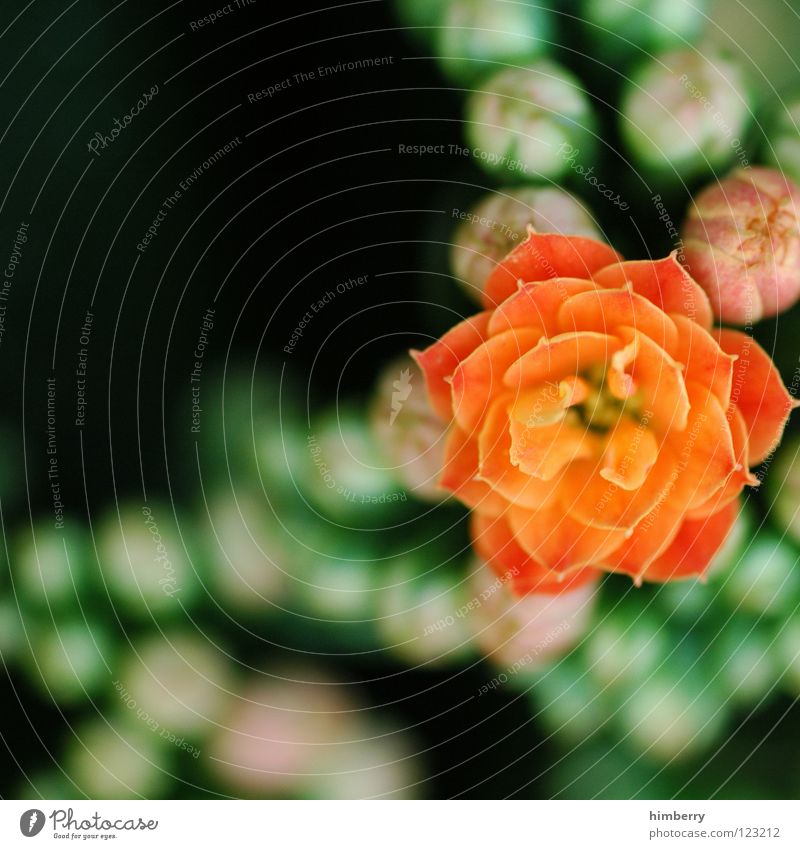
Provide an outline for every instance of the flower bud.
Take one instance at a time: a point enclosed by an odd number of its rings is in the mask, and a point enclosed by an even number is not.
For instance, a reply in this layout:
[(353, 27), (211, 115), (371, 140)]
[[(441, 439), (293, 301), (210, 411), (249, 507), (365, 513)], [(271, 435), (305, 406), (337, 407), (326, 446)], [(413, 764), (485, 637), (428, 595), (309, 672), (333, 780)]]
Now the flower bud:
[(87, 622), (81, 619), (36, 623), (28, 634), (31, 638), (30, 655), (21, 665), (34, 685), (44, 693), (45, 699), (63, 706), (76, 705), (89, 700), (108, 684), (108, 670), (113, 667), (115, 659), (114, 644), (104, 626), (97, 622)]
[(532, 690), (533, 704), (537, 716), (548, 731), (561, 736), (573, 743), (580, 743), (608, 726), (616, 708), (616, 704), (607, 689), (599, 687), (586, 672), (582, 656), (576, 652), (565, 657), (541, 675)]
[(683, 225), (684, 259), (689, 272), (708, 294), (717, 317), (723, 322), (747, 325), (782, 312), (794, 304), (800, 295), (800, 187), (771, 168), (737, 169), (721, 182), (709, 185), (696, 198)]
[(476, 559), (470, 578), (470, 593), (474, 601), (474, 609), (469, 613), (478, 646), (496, 666), (503, 668), (509, 678), (521, 675), (523, 681), (547, 664), (567, 653), (583, 636), (591, 620), (598, 583), (592, 582), (557, 595), (530, 593), (522, 597), (513, 592), (508, 580), (497, 576), (482, 560)]
[(727, 165), (737, 157), (742, 165), (748, 164), (742, 140), (751, 115), (743, 72), (736, 64), (719, 56), (690, 49), (670, 52), (649, 59), (632, 75), (622, 99), (620, 130), (627, 149), (637, 166), (655, 176), (669, 177), (676, 173), (683, 180)]
[(110, 724), (108, 717), (102, 716), (84, 722), (73, 730), (65, 757), (64, 770), (71, 780), (70, 788), (72, 793), (95, 799), (164, 798), (169, 789), (169, 777), (171, 748), (144, 722), (127, 726), (123, 723)]
[(758, 616), (785, 616), (795, 610), (800, 593), (800, 572), (798, 568), (798, 558), (791, 545), (771, 532), (762, 532), (751, 541), (723, 584), (721, 589), (736, 609)]
[(617, 68), (620, 55), (629, 55), (637, 50), (653, 53), (690, 42), (699, 35), (706, 20), (705, 13), (708, 3), (703, 0), (647, 0), (631, 3), (624, 0), (585, 0), (582, 11), (582, 17), (586, 24), (587, 32), (594, 48), (593, 54), (615, 59)]
[(649, 757), (668, 763), (682, 759), (689, 759), (713, 746), (724, 732), (730, 713), (730, 706), (727, 700), (710, 686), (707, 674), (702, 671), (702, 661), (693, 654), (675, 652), (661, 668), (652, 668), (628, 690), (620, 693), (620, 707), (617, 718), (628, 742), (638, 748)]
[(711, 645), (711, 652), (719, 667), (719, 681), (731, 700), (740, 704), (754, 704), (769, 695), (779, 675), (770, 629), (765, 628), (760, 620), (751, 620), (737, 613), (734, 617), (727, 617)]
[(336, 522), (356, 524), (360, 527), (382, 521), (387, 515), (396, 514), (409, 499), (406, 491), (399, 488), (397, 478), (384, 460), (364, 414), (357, 407), (341, 404), (314, 419), (311, 432), (306, 437), (306, 459), (296, 473), (297, 483), (309, 499), (325, 516)]
[(462, 573), (428, 548), (415, 545), (383, 567), (381, 581), (382, 587), (377, 599), (375, 616), (377, 628), (387, 651), (408, 666), (442, 667), (462, 664), (474, 654), (473, 630), (467, 617), (474, 605)]
[(800, 98), (780, 104), (770, 130), (767, 134), (768, 141), (764, 151), (765, 162), (772, 165), (791, 179), (800, 183)]
[(505, 189), (487, 194), (468, 212), (459, 214), (462, 221), (455, 234), (451, 251), (451, 267), (456, 278), (470, 297), (480, 302), (486, 280), (496, 266), (512, 249), (525, 240), (528, 226), (532, 226), (537, 232), (555, 232), (565, 235), (579, 235), (602, 240), (601, 233), (590, 212), (571, 194), (559, 188), (522, 187)]
[(441, 19), (451, 0), (395, 0), (393, 7), (395, 17), (400, 25), (406, 29), (408, 35), (420, 43), (429, 47), (435, 41)]
[(441, 28), (436, 31), (435, 47), (442, 70), (452, 80), (466, 84), (492, 73), (505, 64), (525, 64), (543, 53), (551, 36), (551, 13), (540, 5), (532, 3), (508, 3), (501, 0), (452, 0), (441, 17)]
[(794, 435), (781, 445), (777, 458), (769, 473), (767, 480), (769, 500), (771, 507), (770, 517), (781, 532), (785, 532), (795, 543), (800, 544), (800, 437)]
[(557, 179), (570, 169), (570, 154), (581, 151), (584, 156), (594, 147), (594, 116), (587, 96), (577, 78), (557, 64), (546, 59), (524, 68), (508, 68), (487, 79), (468, 99), (466, 111), (467, 124), (466, 131), (473, 157), (489, 172), (531, 181)]
[(396, 359), (381, 372), (376, 385), (370, 412), (370, 428), (387, 467), (410, 494), (424, 501), (439, 502), (448, 497), (448, 493), (437, 485), (443, 462), (447, 426), (432, 410), (427, 400), (424, 378), (419, 368), (410, 356), (405, 355)]

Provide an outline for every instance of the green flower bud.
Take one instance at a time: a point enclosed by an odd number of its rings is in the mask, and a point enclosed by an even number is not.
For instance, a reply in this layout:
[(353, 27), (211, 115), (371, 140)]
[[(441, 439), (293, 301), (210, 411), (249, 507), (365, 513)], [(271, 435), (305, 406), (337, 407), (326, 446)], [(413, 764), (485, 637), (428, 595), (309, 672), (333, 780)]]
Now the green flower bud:
[(632, 604), (618, 607), (601, 617), (588, 636), (586, 643), (586, 656), (589, 673), (602, 687), (633, 687), (645, 680), (664, 663), (670, 649), (668, 634), (659, 618), (651, 615), (640, 607)]
[(795, 615), (788, 621), (781, 624), (775, 643), (775, 661), (779, 670), (783, 675), (783, 682), (787, 691), (795, 697), (800, 697), (800, 616)]
[(121, 508), (103, 519), (97, 535), (97, 545), (106, 587), (110, 596), (130, 613), (146, 618), (165, 615), (176, 615), (195, 601), (199, 588), (196, 567), (187, 550), (187, 543), (194, 541), (195, 527), (189, 522), (178, 528), (171, 509), (168, 505), (150, 504), (139, 507), (130, 504)]
[(213, 642), (211, 638), (181, 631), (154, 634), (139, 645), (119, 666), (112, 683), (114, 694), (119, 700), (118, 713), (130, 724), (147, 728), (160, 740), (180, 746), (187, 736), (194, 737), (213, 728), (227, 704), (231, 685), (230, 660)]
[(466, 132), (473, 156), (488, 171), (507, 179), (512, 176), (524, 181), (557, 180), (570, 169), (570, 157), (579, 154), (583, 160), (593, 150), (595, 120), (588, 97), (576, 77), (550, 60), (541, 60), (525, 68), (508, 68), (486, 79), (477, 90), (471, 93), (466, 106)]
[(388, 652), (410, 666), (425, 665), (441, 666), (457, 664), (474, 655), (473, 628), (467, 616), (471, 599), (464, 576), (451, 566), (436, 566), (436, 561), (421, 555), (419, 550), (398, 556), (383, 572), (376, 614), (378, 619), (376, 624)]
[(632, 75), (622, 99), (620, 131), (627, 149), (636, 166), (656, 177), (688, 179), (708, 171), (724, 168), (735, 161), (745, 167), (749, 162), (744, 146), (744, 136), (751, 119), (751, 105), (744, 73), (733, 61), (711, 53), (690, 49), (670, 52), (647, 60)]
[(496, 71), (505, 64), (525, 64), (545, 53), (552, 35), (551, 12), (535, 2), (506, 3), (501, 0), (452, 0), (444, 12), (434, 43), (441, 67), (446, 76), (458, 83), (469, 84)]
[(118, 727), (109, 724), (105, 717), (85, 723), (77, 728), (67, 750), (64, 769), (78, 788), (72, 796), (84, 795), (91, 799), (165, 798), (169, 777), (167, 772), (169, 751), (160, 745), (158, 737), (144, 725), (134, 728)]
[(426, 46), (430, 46), (435, 40), (437, 35), (437, 29), (448, 7), (452, 4), (453, 0), (394, 0), (393, 7), (394, 14), (399, 24), (407, 29), (409, 35)]
[(753, 622), (736, 614), (724, 626), (711, 645), (712, 654), (719, 668), (718, 682), (733, 701), (743, 705), (756, 704), (763, 697), (769, 694), (778, 679), (778, 671), (771, 642), (772, 638), (758, 622)]
[(607, 727), (613, 711), (607, 696), (587, 673), (578, 656), (573, 654), (563, 659), (541, 674), (535, 683), (532, 693), (535, 712), (548, 732), (562, 736), (572, 743), (579, 743)]
[(782, 616), (794, 610), (800, 598), (800, 567), (797, 554), (791, 546), (769, 531), (757, 535), (743, 551), (739, 560), (734, 566), (722, 588), (730, 603), (736, 605), (737, 609), (757, 615)]
[(408, 493), (399, 486), (398, 480), (383, 458), (364, 415), (358, 408), (341, 405), (318, 418), (307, 437), (305, 462), (298, 472), (298, 483), (311, 502), (322, 512), (334, 521), (356, 523), (359, 527), (372, 524), (396, 513), (408, 500)]
[(567, 235), (579, 235), (602, 240), (602, 235), (592, 215), (580, 201), (569, 193), (559, 188), (522, 187), (505, 189), (487, 194), (467, 212), (462, 212), (458, 217), (462, 220), (454, 236), (451, 251), (451, 267), (455, 276), (468, 295), (480, 303), (486, 280), (497, 264), (515, 247), (527, 238), (527, 229), (530, 225), (538, 232), (552, 232)]
[(794, 181), (800, 183), (800, 99), (793, 99), (786, 103), (781, 102), (778, 107), (770, 129), (767, 133), (767, 143), (764, 149), (764, 158), (766, 163), (772, 165)]
[(90, 543), (84, 530), (71, 523), (60, 529), (55, 528), (52, 521), (39, 520), (18, 534), (14, 540), (11, 557), (15, 591), (19, 596), (21, 605), (29, 603), (41, 608), (74, 608), (82, 592), (87, 586), (89, 573)]
[(293, 561), (295, 548), (288, 531), (283, 528), (272, 511), (284, 506), (278, 502), (271, 506), (264, 496), (245, 488), (232, 492), (219, 491), (208, 498), (206, 535), (207, 549), (213, 562), (209, 570), (209, 578), (213, 586), (213, 595), (218, 602), (239, 612), (254, 613), (261, 617), (281, 607), (288, 593), (289, 577), (287, 573)]
[(585, 0), (582, 12), (588, 34), (595, 49), (594, 54), (615, 60), (614, 66), (618, 68), (620, 56), (632, 55), (636, 50), (651, 53), (693, 42), (701, 32), (706, 21), (705, 13), (708, 3), (703, 0)]
[(781, 532), (785, 532), (796, 543), (800, 544), (800, 436), (793, 435), (786, 438), (779, 448), (777, 456), (766, 478), (770, 509), (770, 517)]
[(647, 757), (668, 763), (689, 758), (709, 749), (716, 743), (725, 730), (730, 711), (728, 702), (719, 695), (707, 676), (700, 671), (703, 662), (689, 656), (682, 658), (676, 653), (665, 666), (659, 669), (653, 669), (642, 679), (620, 695), (620, 707), (616, 716), (620, 730), (626, 734), (627, 741), (638, 748)]
[(105, 628), (98, 623), (75, 620), (59, 621), (33, 627), (31, 657), (22, 665), (31, 679), (45, 694), (47, 698), (61, 705), (74, 705), (90, 699), (108, 680), (108, 669), (114, 662), (113, 644)]

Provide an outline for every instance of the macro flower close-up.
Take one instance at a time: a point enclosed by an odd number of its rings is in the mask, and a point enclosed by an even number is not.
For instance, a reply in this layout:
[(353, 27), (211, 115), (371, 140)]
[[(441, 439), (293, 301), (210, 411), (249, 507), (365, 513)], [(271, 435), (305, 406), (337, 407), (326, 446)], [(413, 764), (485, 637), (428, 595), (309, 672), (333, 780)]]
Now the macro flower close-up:
[(507, 573), (518, 592), (556, 593), (596, 579), (599, 571), (627, 573), (638, 583), (702, 576), (734, 524), (743, 488), (759, 483), (750, 471), (777, 447), (793, 403), (768, 355), (754, 340), (738, 331), (714, 328), (707, 295), (672, 256), (656, 261), (624, 261), (611, 247), (591, 239), (533, 232), (498, 265), (485, 284), (484, 311), (461, 322), (416, 357), (425, 374), (431, 405), (450, 424), (440, 485), (472, 509), (471, 532), (474, 548), (501, 574)]
[[(520, 840), (620, 849), (650, 845), (796, 845), (800, 791), (800, 380), (800, 0), (336, 0), (291, 6), (259, 0), (207, 3), (4, 0), (1, 6), (0, 368), (4, 386), (0, 425), (0, 847), (37, 837), (175, 844), (334, 843), (350, 848), (446, 837), (461, 849)], [(490, 804), (496, 815), (453, 817), (448, 799)], [(397, 800), (399, 818), (370, 800)]]

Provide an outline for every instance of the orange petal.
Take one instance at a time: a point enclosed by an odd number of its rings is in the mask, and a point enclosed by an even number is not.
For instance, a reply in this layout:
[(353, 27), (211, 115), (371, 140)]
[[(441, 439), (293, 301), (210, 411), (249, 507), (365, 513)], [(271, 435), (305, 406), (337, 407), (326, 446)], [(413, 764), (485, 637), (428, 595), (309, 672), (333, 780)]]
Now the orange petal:
[(672, 433), (667, 438), (666, 443), (678, 458), (679, 477), (673, 497), (682, 502), (684, 510), (690, 510), (704, 503), (724, 486), (736, 468), (737, 464), (729, 422), (718, 399), (704, 386), (691, 382), (686, 386), (691, 407), (686, 428), (682, 433)]
[(566, 572), (582, 567), (593, 566), (601, 562), (625, 541), (625, 531), (595, 528), (584, 525), (565, 512), (558, 505), (546, 507), (536, 511), (531, 511), (512, 505), (507, 514), (509, 523), (521, 547), (538, 562), (550, 569)]
[(451, 492), (468, 507), (481, 510), (491, 515), (501, 515), (508, 506), (508, 502), (491, 488), (487, 483), (478, 479), (479, 459), (477, 441), (471, 438), (454, 424), (446, 438), (445, 449), (444, 466), (438, 485)]
[(494, 335), (518, 327), (541, 328), (544, 336), (556, 335), (559, 331), (558, 316), (559, 308), (573, 295), (593, 290), (597, 287), (589, 280), (577, 278), (553, 278), (548, 280), (525, 284), (498, 306), (489, 322), (488, 329), (489, 334)]
[(648, 566), (643, 576), (644, 580), (662, 582), (699, 576), (703, 575), (715, 555), (721, 547), (733, 526), (739, 510), (739, 501), (732, 501), (718, 512), (706, 518), (693, 520), (687, 518), (682, 524), (678, 533), (668, 548)]
[(671, 492), (670, 474), (675, 465), (674, 459), (667, 457), (666, 452), (659, 459), (640, 487), (635, 490), (626, 490), (603, 478), (598, 470), (598, 465), (591, 461), (580, 461), (572, 464), (563, 474), (558, 486), (562, 509), (583, 524), (598, 528), (632, 530)]
[(509, 367), (504, 377), (504, 381), (507, 387), (516, 392), (542, 384), (549, 380), (560, 380), (568, 376), (574, 375), (594, 364), (607, 362), (613, 354), (621, 348), (621, 343), (616, 337), (593, 332), (582, 332), (578, 333), (564, 333), (550, 339), (541, 339), (536, 346)]
[(755, 486), (759, 485), (759, 479), (749, 471), (748, 438), (746, 426), (742, 414), (732, 405), (725, 414), (729, 424), (737, 466), (724, 485), (707, 500), (687, 513), (687, 518), (692, 519), (703, 518), (717, 512), (733, 500), (737, 499), (746, 485)]
[(560, 381), (548, 382), (533, 389), (522, 392), (514, 401), (509, 410), (510, 416), (518, 422), (528, 427), (536, 427), (554, 423), (563, 419), (569, 406), (581, 403), (588, 395), (588, 385), (581, 377), (572, 376)]
[(539, 508), (554, 496), (554, 488), (550, 483), (531, 477), (512, 465), (510, 457), (512, 441), (509, 429), (509, 419), (507, 408), (511, 396), (506, 396), (495, 401), (487, 417), (479, 438), (479, 476), (496, 491), (513, 503), (526, 508)]
[(528, 238), (517, 246), (497, 266), (488, 278), (484, 294), (484, 304), (488, 307), (496, 307), (517, 290), (518, 281), (531, 282), (558, 277), (590, 278), (595, 271), (621, 259), (618, 253), (607, 245), (586, 237), (534, 232), (530, 229)]
[(589, 582), (599, 580), (603, 573), (590, 568), (581, 569), (566, 575), (546, 569), (529, 556), (517, 542), (505, 518), (492, 518), (476, 511), (472, 514), (470, 530), (474, 548), (499, 577), (509, 580), (515, 593), (521, 596), (530, 592), (553, 594), (575, 589)]
[(658, 442), (646, 421), (636, 421), (629, 416), (622, 416), (614, 429), (608, 434), (602, 462), (599, 473), (602, 478), (625, 490), (633, 490), (641, 487), (658, 458), (659, 450)]
[(728, 406), (731, 392), (734, 358), (723, 351), (711, 334), (683, 315), (673, 314), (672, 318), (679, 332), (677, 343), (667, 350), (674, 359), (683, 365), (684, 380), (696, 382), (708, 386), (724, 407)]
[(499, 393), (507, 391), (502, 379), (510, 365), (533, 347), (540, 338), (538, 331), (529, 329), (517, 329), (491, 337), (459, 364), (452, 376), (452, 405), (456, 420), (463, 429), (470, 432), (478, 427), (487, 413), (491, 402)]
[(575, 460), (596, 457), (600, 450), (600, 442), (597, 436), (589, 431), (583, 426), (564, 421), (551, 425), (528, 427), (512, 418), (509, 427), (511, 438), (510, 461), (524, 473), (544, 481), (550, 481), (569, 463)]
[(689, 410), (689, 400), (680, 366), (659, 346), (649, 337), (632, 328), (620, 327), (617, 332), (627, 348), (612, 360), (612, 366), (620, 370), (627, 369), (626, 360), (630, 359), (630, 375), (634, 382), (642, 407), (642, 416), (652, 422), (652, 426), (661, 433), (670, 430), (681, 430), (685, 428)]
[(597, 564), (610, 571), (628, 574), (639, 584), (649, 564), (666, 550), (678, 533), (684, 517), (683, 505), (677, 504), (670, 493), (663, 499), (637, 524), (628, 538), (615, 550), (605, 557), (602, 564)]
[(789, 415), (796, 404), (785, 388), (781, 376), (769, 356), (754, 339), (741, 332), (722, 328), (716, 331), (716, 336), (723, 350), (738, 357), (734, 364), (731, 400), (742, 414), (748, 429), (750, 462), (754, 465), (763, 461), (779, 444)]
[(669, 316), (644, 297), (626, 288), (622, 289), (600, 289), (574, 295), (560, 307), (558, 323), (562, 332), (586, 330), (612, 334), (618, 325), (630, 326), (654, 340), (662, 349), (677, 345), (678, 333), (675, 324)]
[(477, 314), (455, 326), (434, 343), (423, 351), (411, 350), (411, 354), (423, 371), (431, 405), (436, 413), (446, 421), (452, 420), (452, 399), (450, 386), (446, 381), (453, 373), (460, 362), (477, 348), (487, 338), (490, 310)]
[(667, 313), (679, 313), (707, 328), (712, 327), (713, 315), (708, 297), (703, 290), (677, 261), (674, 250), (669, 257), (656, 261), (647, 260), (616, 263), (600, 270), (593, 275), (594, 281), (606, 288), (619, 288), (630, 282), (635, 292), (643, 296)]

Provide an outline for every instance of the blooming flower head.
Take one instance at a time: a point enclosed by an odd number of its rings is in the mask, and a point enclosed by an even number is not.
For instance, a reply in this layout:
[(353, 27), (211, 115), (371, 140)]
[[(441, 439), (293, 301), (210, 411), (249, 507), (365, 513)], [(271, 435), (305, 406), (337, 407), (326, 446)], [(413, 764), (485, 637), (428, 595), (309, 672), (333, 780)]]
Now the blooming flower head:
[(793, 404), (770, 358), (752, 339), (739, 331), (712, 329), (712, 311), (706, 294), (671, 255), (663, 260), (625, 262), (611, 247), (588, 238), (531, 232), (491, 273), (484, 291), (485, 310), (459, 323), (423, 352), (413, 352), (424, 373), (431, 405), (450, 424), (440, 484), (472, 509), (471, 532), (475, 549), (500, 574), (512, 573), (515, 591), (556, 593), (596, 579), (602, 571), (627, 573), (637, 581), (660, 581), (702, 575), (732, 526), (743, 486), (757, 483), (748, 468), (762, 460), (778, 442)]
[(777, 314), (791, 307), (800, 298), (800, 187), (777, 170), (765, 168), (736, 169), (722, 181), (711, 184), (699, 194), (689, 211), (682, 234), (686, 267), (708, 293), (715, 313), (722, 321), (746, 325)]

